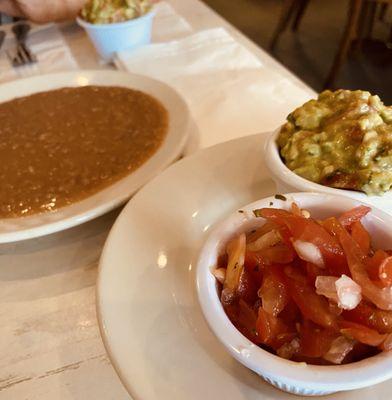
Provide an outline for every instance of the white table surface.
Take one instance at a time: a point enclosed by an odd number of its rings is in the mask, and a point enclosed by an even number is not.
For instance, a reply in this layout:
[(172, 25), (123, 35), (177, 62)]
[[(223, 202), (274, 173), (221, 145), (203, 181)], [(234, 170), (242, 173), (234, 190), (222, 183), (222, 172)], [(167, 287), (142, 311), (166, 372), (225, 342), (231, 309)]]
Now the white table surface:
[[(109, 361), (100, 337), (95, 311), (95, 284), (100, 253), (109, 230), (119, 212), (117, 210), (96, 220), (67, 231), (41, 238), (14, 244), (0, 245), (0, 399), (24, 399), (35, 400), (58, 399), (62, 400), (75, 399), (130, 399)], [(190, 22), (195, 30), (223, 26), (267, 66), (295, 82), (312, 97), (314, 92), (238, 31), (198, 0), (170, 0), (173, 7)], [(66, 40), (81, 68), (95, 69), (108, 67), (99, 64), (94, 50), (83, 31), (73, 24), (63, 24), (62, 30)]]

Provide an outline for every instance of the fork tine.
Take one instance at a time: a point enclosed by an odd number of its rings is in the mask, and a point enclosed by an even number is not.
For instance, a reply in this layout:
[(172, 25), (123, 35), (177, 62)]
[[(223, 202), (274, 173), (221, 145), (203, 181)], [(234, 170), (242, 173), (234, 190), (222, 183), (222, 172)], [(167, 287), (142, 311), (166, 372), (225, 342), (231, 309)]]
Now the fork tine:
[(6, 54), (12, 66), (15, 67), (19, 66), (19, 61), (20, 63), (17, 53), (15, 56), (11, 55), (9, 51), (7, 50), (6, 49)]

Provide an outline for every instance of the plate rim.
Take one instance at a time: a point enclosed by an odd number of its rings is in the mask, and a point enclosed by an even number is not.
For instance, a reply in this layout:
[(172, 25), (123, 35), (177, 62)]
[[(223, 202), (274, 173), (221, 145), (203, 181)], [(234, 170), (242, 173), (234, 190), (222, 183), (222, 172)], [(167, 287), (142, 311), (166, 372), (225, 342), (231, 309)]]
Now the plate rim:
[[(144, 163), (140, 167), (99, 191), (81, 200), (60, 208), (52, 212), (37, 213), (27, 217), (10, 218), (0, 219), (0, 244), (17, 242), (44, 236), (74, 227), (101, 216), (122, 205), (135, 193), (174, 162), (184, 150), (192, 131), (197, 131), (197, 127), (193, 119), (188, 105), (185, 99), (175, 88), (164, 82), (148, 76), (125, 71), (113, 70), (85, 69), (78, 69), (73, 71), (56, 72), (32, 76), (5, 82), (0, 84), (0, 89), (6, 90), (14, 90), (19, 86), (29, 86), (32, 81), (40, 82), (46, 79), (63, 80), (64, 84), (60, 83), (51, 89), (44, 87), (40, 90), (28, 90), (29, 94), (13, 95), (5, 95), (8, 99), (0, 100), (0, 103), (31, 94), (38, 93), (63, 87), (79, 87), (91, 84), (95, 85), (131, 87), (131, 85), (116, 83), (107, 83), (109, 77), (125, 78), (149, 82), (170, 92), (182, 106), (185, 111), (185, 128), (175, 146), (167, 150), (163, 162), (151, 172), (147, 172), (137, 188), (133, 188), (105, 201), (100, 201), (95, 205), (82, 210), (73, 212), (72, 207), (83, 205), (84, 201), (90, 200), (96, 196), (128, 179), (132, 179), (133, 175), (151, 162), (163, 147), (165, 143)], [(31, 226), (27, 226), (23, 229), (2, 232), (1, 224), (19, 223), (24, 218), (47, 218), (63, 211), (72, 213), (54, 221), (50, 221)], [(76, 78), (85, 76), (95, 81), (91, 83), (78, 83)], [(102, 83), (95, 82), (102, 79)]]

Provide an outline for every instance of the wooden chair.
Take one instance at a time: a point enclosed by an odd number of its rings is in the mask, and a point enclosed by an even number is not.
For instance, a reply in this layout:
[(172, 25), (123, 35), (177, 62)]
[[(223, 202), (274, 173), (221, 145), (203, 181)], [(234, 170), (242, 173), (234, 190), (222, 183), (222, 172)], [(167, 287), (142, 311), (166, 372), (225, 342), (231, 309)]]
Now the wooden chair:
[[(387, 6), (392, 4), (392, 0), (350, 0), (345, 27), (338, 50), (335, 56), (330, 70), (324, 84), (324, 88), (333, 88), (337, 77), (347, 57), (350, 48), (356, 39), (356, 49), (359, 50), (364, 37), (370, 37), (376, 12), (376, 6), (381, 3), (383, 13), (382, 18), (385, 15)], [(270, 44), (270, 51), (274, 50), (281, 34), (289, 25), (291, 20), (293, 20), (291, 27), (293, 31), (297, 30), (308, 4), (310, 0), (285, 0), (281, 14)], [(389, 39), (392, 41), (392, 31)]]

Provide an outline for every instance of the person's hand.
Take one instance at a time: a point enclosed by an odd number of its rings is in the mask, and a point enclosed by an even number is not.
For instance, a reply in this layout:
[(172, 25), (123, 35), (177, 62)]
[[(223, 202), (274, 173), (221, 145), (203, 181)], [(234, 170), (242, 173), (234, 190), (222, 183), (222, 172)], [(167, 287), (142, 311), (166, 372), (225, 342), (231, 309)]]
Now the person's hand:
[(34, 22), (43, 23), (53, 21), (59, 21), (74, 18), (83, 6), (86, 0), (0, 0), (0, 11), (13, 16), (24, 17)]

